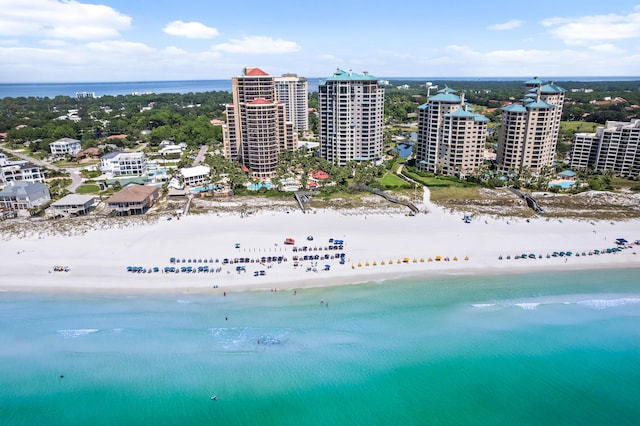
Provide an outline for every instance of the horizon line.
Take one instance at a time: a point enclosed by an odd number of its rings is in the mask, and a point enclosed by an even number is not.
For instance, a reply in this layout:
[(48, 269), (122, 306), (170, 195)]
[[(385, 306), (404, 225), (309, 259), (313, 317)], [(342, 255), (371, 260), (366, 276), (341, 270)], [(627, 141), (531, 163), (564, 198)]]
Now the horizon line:
[[(230, 83), (233, 76), (228, 78), (184, 79), (152, 80), (125, 80), (103, 81), (34, 81), (12, 82), (0, 82), (0, 85), (37, 84), (112, 84), (135, 83), (157, 83), (180, 82), (205, 81), (223, 81), (228, 80)], [(468, 81), (487, 79), (500, 79), (506, 81), (512, 80), (529, 79), (534, 78), (530, 76), (451, 76), (447, 77), (443, 76), (383, 76), (375, 77), (381, 80), (446, 80), (455, 79), (457, 80), (468, 79)], [(567, 75), (565, 76), (536, 76), (540, 79), (597, 79), (601, 78), (610, 79), (620, 78), (627, 79), (636, 79), (640, 80), (640, 76), (624, 75), (586, 75), (582, 76), (578, 75)], [(310, 79), (326, 79), (331, 77), (307, 77), (300, 75), (298, 76)], [(276, 74), (271, 77), (279, 77)], [(569, 80), (557, 80), (560, 81), (571, 81)]]

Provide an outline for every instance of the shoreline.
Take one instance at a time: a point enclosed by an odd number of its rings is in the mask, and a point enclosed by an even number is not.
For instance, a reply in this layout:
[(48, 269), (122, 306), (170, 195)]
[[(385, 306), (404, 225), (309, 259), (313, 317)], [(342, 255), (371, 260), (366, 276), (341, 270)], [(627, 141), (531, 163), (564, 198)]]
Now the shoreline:
[[(471, 223), (465, 223), (461, 214), (452, 213), (431, 204), (426, 190), (422, 208), (428, 212), (409, 217), (403, 210), (314, 210), (306, 214), (299, 211), (262, 210), (248, 216), (230, 212), (202, 215), (190, 215), (180, 219), (131, 221), (130, 226), (80, 230), (77, 235), (57, 235), (32, 233), (6, 237), (0, 247), (0, 254), (6, 263), (0, 281), (0, 291), (51, 291), (63, 293), (105, 292), (122, 294), (180, 292), (197, 293), (284, 290), (357, 284), (362, 283), (459, 275), (482, 276), (530, 273), (549, 271), (640, 267), (640, 247), (632, 244), (640, 235), (640, 220), (605, 222), (549, 219), (544, 217), (499, 219), (475, 215)], [(616, 238), (627, 238), (630, 247), (618, 252), (587, 255), (593, 251), (616, 247)], [(166, 267), (205, 267), (218, 272), (163, 272)], [(127, 272), (128, 265), (148, 269), (158, 268), (158, 272), (142, 273)], [(572, 256), (546, 257), (555, 251), (572, 251)], [(69, 267), (69, 272), (53, 272), (53, 266)], [(536, 258), (513, 259), (521, 254), (535, 254)], [(330, 243), (330, 239), (343, 239), (341, 248)], [(317, 256), (317, 260), (302, 260), (304, 255)], [(295, 244), (284, 244), (285, 238), (294, 238)], [(265, 261), (269, 257), (281, 257), (280, 261)], [(294, 256), (298, 256), (298, 266), (294, 266)], [(179, 262), (170, 263), (171, 256)], [(339, 262), (343, 252), (344, 264)]]

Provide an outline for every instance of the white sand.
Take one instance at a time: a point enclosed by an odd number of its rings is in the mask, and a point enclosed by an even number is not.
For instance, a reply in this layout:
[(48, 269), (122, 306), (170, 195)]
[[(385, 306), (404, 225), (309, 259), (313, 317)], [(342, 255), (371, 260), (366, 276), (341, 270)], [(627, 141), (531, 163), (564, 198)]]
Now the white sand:
[[(634, 246), (617, 253), (576, 257), (576, 253), (615, 247), (615, 239), (622, 237), (632, 242), (640, 238), (640, 221), (606, 222), (537, 219), (498, 219), (474, 216), (472, 223), (464, 223), (460, 214), (453, 215), (428, 204), (428, 193), (422, 206), (429, 211), (412, 217), (399, 213), (317, 211), (305, 214), (300, 211), (280, 212), (262, 212), (245, 218), (230, 214), (198, 215), (121, 229), (97, 230), (76, 236), (16, 237), (0, 243), (0, 256), (3, 265), (0, 280), (0, 290), (137, 291), (164, 291), (225, 292), (252, 289), (289, 289), (325, 285), (337, 285), (414, 276), (429, 276), (435, 274), (500, 274), (530, 271), (600, 268), (640, 267), (640, 246)], [(139, 274), (127, 272), (127, 266), (158, 267), (162, 270), (166, 266), (205, 266), (223, 269), (218, 273), (153, 273)], [(244, 257), (259, 259), (264, 256), (284, 256), (287, 262), (267, 264), (251, 263), (245, 265), (246, 272), (236, 273), (236, 264), (222, 265), (222, 260)], [(293, 255), (340, 253), (346, 253), (346, 262), (342, 266), (337, 259), (300, 262), (300, 266), (294, 267)], [(297, 246), (319, 247), (317, 251), (294, 253), (292, 246), (283, 245), (285, 237), (294, 237)], [(344, 239), (343, 250), (326, 250), (329, 238)], [(572, 257), (545, 257), (555, 251), (573, 251)], [(520, 253), (542, 255), (542, 259), (513, 259)], [(54, 265), (69, 266), (69, 272), (51, 272)], [(170, 257), (193, 261), (171, 265)], [(199, 259), (213, 259), (215, 263), (193, 262)], [(435, 261), (436, 256), (449, 257), (449, 261)], [(265, 270), (265, 276), (254, 276), (254, 271)], [(330, 270), (324, 271), (324, 265), (330, 265)], [(315, 240), (306, 241), (309, 234)]]

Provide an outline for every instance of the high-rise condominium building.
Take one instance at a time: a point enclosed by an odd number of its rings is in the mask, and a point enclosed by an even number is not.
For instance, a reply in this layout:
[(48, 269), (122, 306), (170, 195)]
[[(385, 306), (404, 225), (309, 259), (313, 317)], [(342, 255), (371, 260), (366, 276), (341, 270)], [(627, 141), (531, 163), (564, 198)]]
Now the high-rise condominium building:
[(570, 158), (570, 167), (575, 168), (589, 167), (598, 170), (611, 170), (619, 176), (640, 176), (640, 119), (634, 119), (629, 122), (608, 121), (604, 127), (598, 127), (595, 133), (575, 133)]
[(286, 105), (286, 113), (287, 121), (294, 123), (295, 128), (298, 133), (307, 131), (309, 127), (308, 116), (308, 83), (307, 79), (303, 77), (299, 77), (295, 74), (284, 74), (280, 77), (275, 77), (276, 99)]
[(488, 119), (482, 115), (472, 112), (469, 106), (465, 103), (464, 94), (457, 95), (455, 90), (448, 88), (441, 90), (435, 95), (428, 98), (427, 102), (418, 108), (418, 126), (417, 141), (415, 146), (416, 158), (416, 166), (420, 169), (435, 173), (461, 177), (477, 172), (483, 162)]
[(499, 136), (496, 162), (502, 171), (520, 173), (526, 169), (535, 174), (542, 172), (544, 168), (552, 165), (555, 154), (564, 99), (564, 89), (552, 83), (545, 83), (536, 78), (525, 82), (525, 93), (521, 103), (515, 103), (502, 108), (502, 118)]
[(283, 150), (297, 150), (297, 136), (293, 123), (286, 120), (286, 106), (277, 100), (274, 78), (258, 68), (245, 68), (241, 76), (232, 77), (232, 90), (233, 102), (226, 106), (227, 123), (223, 127), (223, 133), (224, 151), (226, 158), (240, 161), (256, 177), (269, 177), (273, 175), (277, 166), (279, 153)]
[(338, 69), (330, 78), (319, 82), (318, 92), (319, 114), (319, 137), (320, 153), (322, 157), (337, 165), (342, 166), (351, 161), (365, 161), (376, 162), (382, 159), (383, 147), (384, 88), (377, 79), (367, 73), (359, 74)]

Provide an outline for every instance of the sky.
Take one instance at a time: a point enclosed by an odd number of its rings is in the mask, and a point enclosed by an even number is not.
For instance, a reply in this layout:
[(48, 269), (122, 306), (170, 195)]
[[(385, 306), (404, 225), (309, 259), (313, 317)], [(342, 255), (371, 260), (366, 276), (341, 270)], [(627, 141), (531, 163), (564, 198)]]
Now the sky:
[(433, 2), (424, 0), (383, 2), (355, 0), (325, 0), (320, 2), (235, 0), (231, 1), (209, 0), (0, 0), (0, 83), (61, 82), (101, 82), (228, 79), (241, 74), (244, 67), (258, 67), (273, 76), (291, 72), (306, 77), (330, 77), (338, 68), (381, 77), (493, 77), (640, 76), (640, 0), (584, 0), (580, 1), (538, 0), (534, 1), (468, 0)]

